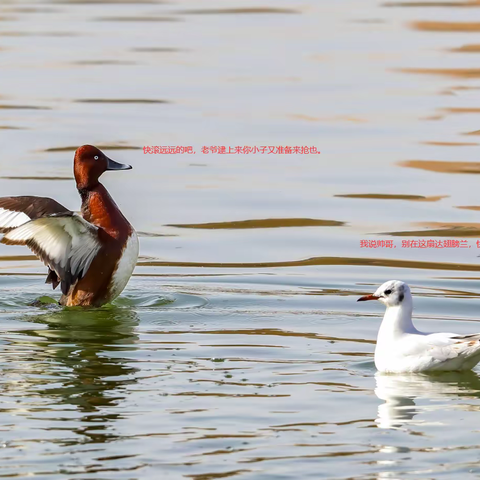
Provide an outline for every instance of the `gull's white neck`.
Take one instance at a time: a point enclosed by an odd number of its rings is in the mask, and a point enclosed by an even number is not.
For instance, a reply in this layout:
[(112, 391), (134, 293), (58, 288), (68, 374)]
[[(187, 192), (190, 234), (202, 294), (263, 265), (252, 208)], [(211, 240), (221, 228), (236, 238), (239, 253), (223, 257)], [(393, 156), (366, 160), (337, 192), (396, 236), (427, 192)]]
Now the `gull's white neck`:
[(377, 345), (381, 343), (388, 343), (397, 339), (405, 334), (417, 334), (421, 333), (414, 327), (412, 320), (412, 315), (413, 309), (412, 298), (405, 296), (404, 300), (400, 304), (400, 305), (387, 307), (382, 323), (379, 330), (377, 341)]

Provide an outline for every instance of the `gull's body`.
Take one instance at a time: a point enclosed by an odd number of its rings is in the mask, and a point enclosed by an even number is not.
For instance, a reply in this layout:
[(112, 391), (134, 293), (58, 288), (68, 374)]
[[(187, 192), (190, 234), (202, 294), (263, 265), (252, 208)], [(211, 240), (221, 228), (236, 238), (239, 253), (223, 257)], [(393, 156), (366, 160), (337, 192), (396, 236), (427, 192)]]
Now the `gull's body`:
[(357, 301), (378, 300), (385, 304), (387, 308), (381, 325), (378, 334), (375, 352), (375, 365), (380, 372), (387, 373), (415, 373), (433, 371), (459, 371), (472, 369), (480, 360), (480, 334), (462, 335), (451, 333), (424, 333), (416, 329), (412, 321), (413, 302), (409, 287), (403, 282), (393, 280), (385, 283), (372, 295), (364, 296)]

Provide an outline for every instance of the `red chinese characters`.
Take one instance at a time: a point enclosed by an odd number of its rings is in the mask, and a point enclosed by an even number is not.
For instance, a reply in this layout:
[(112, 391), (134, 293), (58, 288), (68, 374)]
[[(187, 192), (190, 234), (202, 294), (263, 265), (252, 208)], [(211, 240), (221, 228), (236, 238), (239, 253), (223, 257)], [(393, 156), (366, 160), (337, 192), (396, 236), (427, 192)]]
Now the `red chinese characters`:
[[(226, 146), (210, 145), (212, 146), (202, 146), (200, 150), (202, 154), (219, 154), (242, 155), (309, 155), (322, 153), (314, 146)], [(192, 146), (143, 146), (144, 154), (192, 154), (196, 153)]]

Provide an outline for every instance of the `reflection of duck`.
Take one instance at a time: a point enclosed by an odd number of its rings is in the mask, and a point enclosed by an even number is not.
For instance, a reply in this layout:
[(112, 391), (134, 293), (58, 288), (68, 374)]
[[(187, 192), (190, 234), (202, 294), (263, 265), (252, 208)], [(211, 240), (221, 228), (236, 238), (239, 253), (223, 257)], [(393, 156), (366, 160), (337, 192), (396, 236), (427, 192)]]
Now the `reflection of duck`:
[[(88, 441), (101, 442), (108, 441), (113, 436), (105, 431), (109, 423), (120, 417), (111, 411), (105, 412), (105, 408), (114, 406), (125, 397), (124, 388), (135, 381), (134, 374), (136, 369), (130, 366), (127, 359), (110, 353), (134, 349), (138, 337), (133, 331), (139, 320), (132, 310), (111, 307), (87, 311), (63, 310), (25, 318), (26, 321), (42, 324), (47, 328), (35, 328), (18, 332), (21, 336), (15, 335), (11, 341), (13, 348), (4, 350), (2, 355), (6, 362), (3, 374), (6, 381), (0, 383), (0, 395), (31, 397), (25, 404), (32, 405), (32, 411), (36, 411), (38, 397), (54, 407), (56, 414), (54, 418), (75, 420), (72, 432), (86, 436)], [(20, 375), (23, 382), (8, 381), (9, 377), (17, 380)], [(52, 417), (46, 415), (50, 424), (47, 428), (57, 428), (51, 425)], [(73, 406), (75, 416), (69, 417)], [(23, 367), (28, 364), (28, 373)], [(19, 350), (23, 355), (19, 361)], [(84, 426), (78, 429), (80, 421)]]
[(379, 428), (400, 428), (405, 425), (415, 423), (414, 416), (424, 411), (427, 407), (415, 404), (416, 399), (429, 401), (441, 398), (453, 398), (466, 396), (472, 398), (480, 398), (480, 377), (474, 372), (455, 373), (451, 372), (436, 376), (430, 376), (419, 374), (393, 375), (377, 373), (375, 395), (386, 402), (379, 405), (376, 423)]

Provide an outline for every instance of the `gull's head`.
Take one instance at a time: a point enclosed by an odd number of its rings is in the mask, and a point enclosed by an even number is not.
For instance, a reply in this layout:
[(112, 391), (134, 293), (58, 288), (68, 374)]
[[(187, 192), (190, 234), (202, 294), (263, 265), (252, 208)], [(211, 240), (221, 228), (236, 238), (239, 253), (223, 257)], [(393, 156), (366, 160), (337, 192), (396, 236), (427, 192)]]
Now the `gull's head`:
[(360, 298), (356, 301), (378, 300), (379, 301), (388, 307), (400, 306), (406, 302), (410, 302), (411, 298), (411, 295), (409, 287), (406, 283), (396, 280), (391, 280), (386, 282), (377, 289), (373, 295), (367, 295)]

